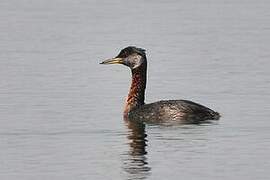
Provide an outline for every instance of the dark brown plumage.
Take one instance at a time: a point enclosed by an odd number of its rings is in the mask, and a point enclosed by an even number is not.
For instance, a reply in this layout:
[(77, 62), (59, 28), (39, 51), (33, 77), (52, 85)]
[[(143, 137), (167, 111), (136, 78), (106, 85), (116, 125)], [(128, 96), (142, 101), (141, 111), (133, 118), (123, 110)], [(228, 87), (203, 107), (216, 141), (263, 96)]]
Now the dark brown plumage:
[(202, 105), (186, 100), (172, 100), (160, 101), (148, 104), (144, 104), (145, 96), (147, 65), (147, 60), (144, 48), (143, 49), (132, 46), (130, 46), (123, 49), (116, 57), (102, 62), (101, 64), (122, 64), (127, 66), (131, 69), (132, 75), (132, 81), (131, 85), (126, 102), (124, 110), (124, 116), (130, 120), (153, 123), (173, 122), (188, 123), (197, 123), (202, 122), (208, 120), (219, 120), (220, 114)]

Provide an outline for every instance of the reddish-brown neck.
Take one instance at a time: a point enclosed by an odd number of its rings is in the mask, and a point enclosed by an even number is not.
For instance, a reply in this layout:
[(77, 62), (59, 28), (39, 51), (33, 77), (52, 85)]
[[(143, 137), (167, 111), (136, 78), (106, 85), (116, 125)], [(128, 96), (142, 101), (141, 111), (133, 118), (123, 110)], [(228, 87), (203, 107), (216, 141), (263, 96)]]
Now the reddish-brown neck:
[(143, 64), (137, 68), (132, 70), (132, 81), (131, 85), (126, 102), (124, 111), (124, 115), (127, 115), (131, 110), (140, 106), (144, 104), (145, 95), (146, 81), (147, 66), (145, 62), (144, 64)]

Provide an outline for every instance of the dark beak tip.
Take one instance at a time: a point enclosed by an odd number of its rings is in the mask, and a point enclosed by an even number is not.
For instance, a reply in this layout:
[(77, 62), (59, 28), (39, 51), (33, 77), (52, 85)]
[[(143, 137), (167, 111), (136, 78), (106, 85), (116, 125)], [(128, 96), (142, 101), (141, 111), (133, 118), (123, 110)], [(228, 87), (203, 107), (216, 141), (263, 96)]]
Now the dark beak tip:
[(104, 64), (104, 62), (100, 62), (99, 64)]

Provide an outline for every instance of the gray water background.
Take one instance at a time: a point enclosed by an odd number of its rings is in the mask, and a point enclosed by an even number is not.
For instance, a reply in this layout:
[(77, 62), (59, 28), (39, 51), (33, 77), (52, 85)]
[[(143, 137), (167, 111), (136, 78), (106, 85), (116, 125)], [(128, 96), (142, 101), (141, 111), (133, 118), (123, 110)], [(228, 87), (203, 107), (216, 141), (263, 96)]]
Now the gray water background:
[[(98, 179), (190, 179), (195, 180), (224, 179), (269, 179), (270, 175), (270, 110), (270, 48), (270, 0), (208, 0), (130, 1), (118, 0), (114, 1), (58, 0), (0, 0), (0, 170), (0, 180), (9, 180)], [(152, 102), (162, 99), (189, 99), (203, 104), (221, 113), (222, 117), (218, 123), (200, 125), (178, 126), (164, 126), (146, 125), (144, 134), (148, 137), (139, 139), (147, 144), (140, 147), (145, 153), (134, 153), (137, 149), (132, 144), (136, 143), (134, 132), (122, 119), (123, 104), (130, 84), (130, 73), (127, 67), (119, 66), (104, 66), (97, 64), (102, 60), (115, 56), (120, 49), (129, 45), (135, 45), (147, 49), (149, 66), (146, 102)]]

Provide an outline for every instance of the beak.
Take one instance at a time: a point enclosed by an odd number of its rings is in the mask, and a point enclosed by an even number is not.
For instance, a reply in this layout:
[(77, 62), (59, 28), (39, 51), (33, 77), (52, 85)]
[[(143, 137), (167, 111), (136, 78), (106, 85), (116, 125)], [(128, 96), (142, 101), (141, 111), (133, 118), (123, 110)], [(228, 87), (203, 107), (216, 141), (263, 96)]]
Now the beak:
[(122, 58), (111, 58), (113, 59), (109, 59), (102, 62), (99, 64), (123, 64), (123, 62), (124, 62)]

